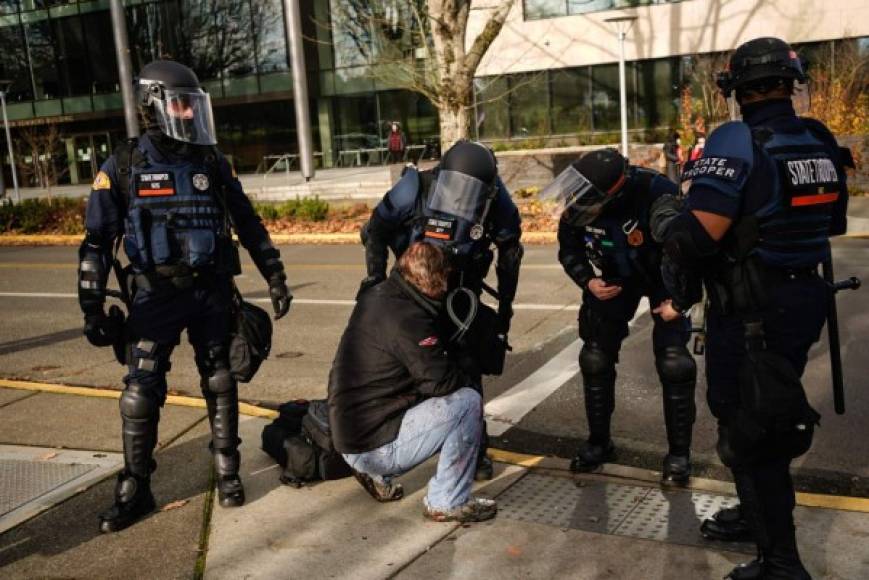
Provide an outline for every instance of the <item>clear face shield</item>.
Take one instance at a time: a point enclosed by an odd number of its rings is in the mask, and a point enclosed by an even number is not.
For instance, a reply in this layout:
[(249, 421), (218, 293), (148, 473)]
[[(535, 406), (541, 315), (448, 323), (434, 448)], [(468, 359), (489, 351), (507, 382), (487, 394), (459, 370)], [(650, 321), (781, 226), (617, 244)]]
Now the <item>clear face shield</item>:
[(201, 145), (215, 145), (217, 142), (210, 96), (200, 88), (186, 89), (167, 89), (161, 88), (158, 95), (153, 95), (150, 102), (153, 107), (157, 123), (161, 131), (169, 137), (184, 142)]
[(538, 195), (538, 199), (548, 208), (553, 219), (558, 220), (563, 216), (572, 224), (576, 226), (586, 226), (599, 216), (607, 203), (617, 196), (604, 193), (597, 188), (573, 166), (568, 166), (556, 179), (542, 190)]
[(440, 170), (431, 196), (428, 201), (428, 206), (432, 210), (459, 217), (474, 223), (479, 223), (492, 187), (482, 181), (463, 173), (447, 170)]

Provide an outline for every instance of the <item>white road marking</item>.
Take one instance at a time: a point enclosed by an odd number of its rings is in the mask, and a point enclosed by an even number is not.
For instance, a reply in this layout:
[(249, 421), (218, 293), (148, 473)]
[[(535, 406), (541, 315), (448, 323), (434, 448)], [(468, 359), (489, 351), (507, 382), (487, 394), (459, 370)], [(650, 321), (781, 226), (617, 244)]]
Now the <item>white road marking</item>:
[[(499, 436), (518, 423), (530, 412), (579, 372), (578, 356), (582, 343), (582, 339), (577, 339), (557, 354), (545, 364), (525, 379), (485, 404), (485, 413), (489, 435)], [(650, 307), (647, 299), (643, 298), (634, 317), (629, 323), (630, 327), (643, 315), (648, 312)]]
[[(77, 298), (77, 294), (71, 293), (29, 292), (0, 292), (0, 297), (17, 298)], [(518, 303), (513, 305), (513, 310), (529, 310), (558, 311), (566, 309), (577, 309), (580, 304), (554, 304)], [(318, 299), (294, 298), (293, 304), (314, 305), (351, 306), (355, 305), (355, 300), (339, 299)], [(270, 303), (270, 298), (250, 298), (249, 302)]]

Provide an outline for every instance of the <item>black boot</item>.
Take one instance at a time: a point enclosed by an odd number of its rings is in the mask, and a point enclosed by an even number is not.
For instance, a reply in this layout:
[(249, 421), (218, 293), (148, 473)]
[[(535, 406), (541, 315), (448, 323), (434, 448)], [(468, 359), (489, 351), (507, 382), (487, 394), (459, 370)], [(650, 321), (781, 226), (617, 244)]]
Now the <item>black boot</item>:
[(239, 475), (240, 461), (240, 453), (236, 450), (214, 451), (214, 459), (217, 481), (218, 499), (221, 507), (241, 507), (245, 502), (245, 492)]
[(586, 472), (596, 469), (602, 464), (611, 460), (614, 454), (614, 446), (610, 438), (611, 417), (614, 409), (614, 394), (616, 375), (614, 358), (610, 356), (594, 342), (584, 344), (580, 354), (579, 361), (583, 377), (584, 401), (589, 430), (589, 438), (579, 449), (570, 466), (571, 471)]
[(590, 472), (595, 470), (603, 464), (612, 460), (615, 453), (615, 447), (611, 440), (601, 445), (594, 444), (589, 441), (580, 446), (575, 457), (572, 460), (570, 464), (570, 470), (574, 472)]
[(487, 481), (493, 479), (493, 464), (491, 460), (487, 455), (487, 450), (489, 446), (489, 440), (485, 420), (483, 421), (481, 440), (481, 445), (478, 453), (476, 469), (474, 479), (477, 481)]
[(696, 373), (696, 363), (685, 347), (669, 346), (656, 353), (656, 366), (663, 388), (663, 404), (669, 451), (663, 463), (662, 485), (686, 485), (691, 475), (690, 453), (693, 427), (696, 415), (695, 395)]
[(728, 542), (750, 542), (754, 540), (754, 536), (748, 524), (742, 516), (740, 505), (730, 508), (725, 508), (714, 514), (712, 518), (704, 521), (699, 529), (705, 539)]
[(731, 571), (725, 578), (725, 580), (759, 580), (764, 578), (764, 566), (760, 558), (744, 563), (740, 564)]
[(150, 476), (142, 477), (134, 475), (125, 470), (118, 475), (115, 491), (115, 501), (113, 505), (99, 516), (100, 521), (99, 530), (103, 533), (117, 532), (126, 528), (153, 511), (157, 507), (150, 486)]
[(692, 468), (689, 455), (678, 455), (668, 454), (665, 458), (663, 463), (662, 478), (662, 484), (667, 485), (686, 486), (691, 476)]

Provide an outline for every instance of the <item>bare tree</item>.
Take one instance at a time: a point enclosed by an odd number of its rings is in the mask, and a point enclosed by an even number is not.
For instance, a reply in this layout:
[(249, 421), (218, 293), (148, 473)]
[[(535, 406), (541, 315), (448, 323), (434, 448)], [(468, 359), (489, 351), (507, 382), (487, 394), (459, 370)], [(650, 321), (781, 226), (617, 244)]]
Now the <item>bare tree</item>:
[[(68, 166), (60, 163), (63, 140), (63, 136), (57, 123), (41, 126), (26, 126), (17, 130), (16, 146), (20, 152), (18, 159), (18, 168), (25, 182), (32, 182), (38, 187), (46, 189), (50, 197), (51, 190), (69, 170)], [(30, 157), (32, 162), (28, 164), (23, 161), (26, 156)]]
[[(343, 0), (332, 3), (331, 24), (336, 60), (351, 64), (369, 64), (375, 77), (392, 85), (419, 93), (429, 99), (438, 110), (442, 149), (446, 148), (459, 139), (469, 138), (474, 104), (474, 76), (486, 52), (503, 27), (515, 0), (490, 0), (473, 2), (469, 0)], [(475, 11), (486, 12), (485, 23), (473, 41), (468, 44), (468, 26), (472, 5)]]

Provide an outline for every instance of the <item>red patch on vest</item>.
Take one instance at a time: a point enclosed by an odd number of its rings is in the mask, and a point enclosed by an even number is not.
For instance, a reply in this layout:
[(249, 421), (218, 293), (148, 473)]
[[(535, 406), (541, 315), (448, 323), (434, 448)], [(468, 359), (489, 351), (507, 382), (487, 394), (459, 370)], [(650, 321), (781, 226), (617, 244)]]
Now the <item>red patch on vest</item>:
[(431, 336), (419, 341), (418, 345), (425, 347), (434, 346), (438, 344), (438, 336)]

